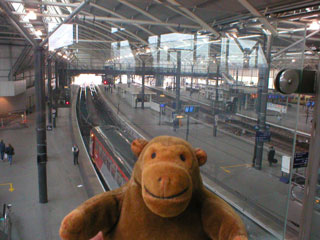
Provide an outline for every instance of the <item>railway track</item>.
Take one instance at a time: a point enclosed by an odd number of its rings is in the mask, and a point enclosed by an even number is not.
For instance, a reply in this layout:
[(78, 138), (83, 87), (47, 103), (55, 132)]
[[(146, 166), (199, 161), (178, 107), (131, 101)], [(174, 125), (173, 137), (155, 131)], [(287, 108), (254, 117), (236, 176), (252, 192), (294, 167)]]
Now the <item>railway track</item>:
[[(214, 110), (218, 112), (220, 117), (219, 122), (219, 128), (238, 136), (254, 141), (255, 136), (256, 132), (255, 127), (257, 125), (257, 121), (255, 119), (232, 113), (227, 113), (218, 108)], [(269, 125), (271, 135), (271, 139), (268, 143), (269, 145), (273, 145), (280, 149), (286, 153), (291, 154), (294, 136), (294, 130), (280, 126), (276, 126), (275, 124)], [(181, 105), (188, 105), (192, 104), (200, 106), (200, 113), (193, 117), (201, 122), (209, 124), (213, 124), (213, 107), (201, 102), (181, 97)], [(165, 102), (168, 106), (172, 106), (176, 100), (174, 95), (162, 90), (150, 87), (147, 87), (152, 91), (157, 92), (157, 97), (153, 100), (156, 102)], [(296, 145), (296, 152), (307, 152), (309, 148), (310, 136), (307, 134), (301, 132), (297, 132)]]

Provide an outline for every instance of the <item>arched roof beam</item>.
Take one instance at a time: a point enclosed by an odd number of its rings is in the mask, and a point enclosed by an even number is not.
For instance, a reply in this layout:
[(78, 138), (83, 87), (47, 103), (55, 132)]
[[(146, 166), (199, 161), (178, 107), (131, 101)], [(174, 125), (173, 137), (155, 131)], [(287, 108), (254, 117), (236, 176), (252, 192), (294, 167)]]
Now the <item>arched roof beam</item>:
[(160, 0), (155, 0), (153, 1), (164, 6), (172, 11), (177, 13), (182, 16), (192, 21), (194, 21), (194, 19), (186, 14), (175, 8), (170, 5), (164, 3)]
[(175, 0), (167, 0), (167, 2), (168, 2), (175, 6), (188, 15), (193, 19), (193, 21), (197, 23), (205, 29), (210, 32), (214, 34), (217, 38), (220, 37), (220, 33), (215, 30), (214, 28), (209, 25), (203, 20), (191, 11), (183, 6)]
[[(137, 35), (128, 30), (124, 29), (126, 30), (122, 30), (125, 32), (130, 36), (136, 39), (142, 43), (144, 45), (148, 45), (148, 42), (143, 39)], [(111, 22), (109, 22), (110, 25), (115, 27), (119, 29), (121, 28), (121, 26)], [(91, 16), (95, 16), (85, 11), (82, 12)], [(120, 35), (120, 39), (121, 38), (124, 40), (128, 40), (126, 39), (125, 39)], [(113, 34), (119, 36), (119, 34), (115, 33)], [(102, 25), (104, 24), (100, 23), (98, 24)]]
[(86, 26), (85, 24), (89, 24), (95, 27), (97, 27), (96, 24), (93, 23), (88, 21), (86, 22), (84, 22), (76, 21), (77, 24), (91, 31), (93, 31), (100, 35), (101, 35), (109, 39), (109, 40), (116, 41), (118, 40), (116, 39), (115, 38), (110, 36), (110, 35), (99, 31), (91, 27)]
[[(103, 43), (108, 43), (107, 40), (104, 39), (99, 37), (90, 35), (90, 32), (86, 31), (87, 32), (80, 32), (79, 35), (87, 37), (88, 40), (92, 40), (92, 42), (91, 43), (96, 46), (99, 47), (103, 48), (104, 49), (108, 47)], [(100, 41), (102, 42), (93, 42), (96, 40)], [(82, 44), (84, 44), (83, 42)], [(80, 41), (81, 43), (81, 40)]]
[[(82, 20), (83, 19), (99, 21), (104, 21), (117, 22), (134, 25), (137, 24), (146, 25), (167, 26), (177, 27), (198, 30), (202, 29), (202, 28), (196, 25), (185, 24), (173, 23), (165, 22), (167, 23), (161, 22), (156, 22), (147, 20), (133, 19), (126, 19), (128, 18), (123, 19), (111, 17), (99, 16), (91, 16), (79, 15), (74, 18)], [(37, 16), (52, 17), (57, 17), (66, 18), (70, 15), (63, 14), (57, 15), (59, 14), (41, 14), (37, 13)], [(13, 12), (14, 15), (26, 15), (26, 13)]]
[(265, 27), (266, 28), (270, 31), (272, 35), (277, 36), (278, 34), (277, 30), (272, 26), (266, 18), (265, 16), (264, 16), (256, 9), (246, 0), (238, 0), (250, 13), (256, 17), (258, 17), (258, 19)]
[[(118, 17), (122, 19), (126, 19), (126, 17), (111, 10), (103, 7), (99, 5), (92, 3), (94, 4), (89, 4), (92, 6), (100, 10), (113, 15)], [(131, 20), (136, 27), (144, 31), (150, 35), (151, 36), (156, 35), (156, 34), (144, 27), (137, 24), (134, 24), (135, 21), (136, 20), (132, 19)]]
[(36, 40), (33, 37), (24, 27), (20, 22), (19, 20), (14, 14), (9, 7), (4, 1), (0, 1), (0, 5), (4, 11), (7, 15), (9, 19), (13, 25), (21, 34), (26, 40), (28, 40), (33, 47), (35, 47), (38, 45)]
[[(117, 0), (121, 3), (137, 11), (138, 12), (139, 12), (145, 16), (157, 22), (161, 22), (162, 21), (158, 18), (149, 13), (143, 9), (140, 8), (129, 2), (125, 0)], [(174, 28), (170, 27), (166, 27), (167, 29), (173, 33), (177, 32)]]
[(29, 0), (25, 1), (21, 0), (4, 0), (7, 2), (14, 3), (18, 3), (25, 4), (25, 3), (29, 4), (42, 5), (51, 6), (68, 7), (73, 7), (75, 8), (79, 6), (81, 4), (79, 3), (67, 3), (57, 2), (41, 1)]
[[(95, 22), (95, 26), (108, 32), (110, 32), (111, 31), (110, 26), (117, 27), (115, 28), (119, 28), (122, 27), (113, 23), (108, 23), (109, 25), (104, 24), (106, 23)], [(122, 40), (127, 40), (124, 36), (120, 35), (125, 33), (118, 33), (114, 33), (111, 35), (114, 35), (121, 39)], [(85, 11), (81, 11), (85, 14), (92, 16), (94, 16), (94, 15)], [(132, 37), (132, 36), (127, 33), (126, 32), (127, 36)], [(117, 41), (119, 40), (114, 40)]]

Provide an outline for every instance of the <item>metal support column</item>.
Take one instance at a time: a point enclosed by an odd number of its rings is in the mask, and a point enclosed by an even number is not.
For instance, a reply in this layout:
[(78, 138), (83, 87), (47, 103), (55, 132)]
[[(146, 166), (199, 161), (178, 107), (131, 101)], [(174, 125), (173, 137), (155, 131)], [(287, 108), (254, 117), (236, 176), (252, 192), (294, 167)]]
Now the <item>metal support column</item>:
[(188, 141), (189, 133), (189, 120), (190, 122), (189, 118), (190, 118), (189, 114), (187, 114), (187, 124), (186, 137), (186, 141)]
[(60, 65), (59, 72), (58, 70), (59, 80), (59, 87), (61, 87), (61, 89), (64, 89), (65, 84), (66, 80), (65, 71), (65, 65), (62, 61), (59, 65)]
[[(258, 131), (264, 132), (266, 129), (266, 113), (267, 109), (268, 89), (269, 77), (271, 57), (272, 36), (268, 35), (267, 37), (266, 50), (265, 49), (266, 62), (264, 66), (260, 66), (259, 69), (258, 92), (258, 119), (257, 123), (258, 127)], [(263, 141), (258, 141), (256, 136), (255, 147), (255, 152), (253, 161), (253, 165), (256, 169), (261, 170), (262, 166), (263, 150), (263, 145), (264, 145)]]
[[(259, 52), (259, 50), (257, 46), (255, 49), (256, 52), (255, 57), (255, 63), (254, 67), (257, 68), (258, 66)], [(242, 80), (243, 82), (243, 78), (242, 76)]]
[(216, 79), (215, 100), (213, 102), (213, 136), (215, 137), (217, 136), (218, 118), (218, 104), (219, 98), (218, 93), (219, 95), (218, 87), (218, 83), (220, 72), (220, 65), (221, 64), (217, 63), (217, 75)]
[(194, 68), (194, 64), (192, 64), (191, 69), (191, 81), (190, 92), (190, 96), (192, 96), (193, 88), (193, 82)]
[(226, 50), (225, 55), (226, 53), (225, 66), (225, 71), (228, 75), (229, 73), (229, 54), (230, 44), (230, 40), (228, 37), (226, 44)]
[[(312, 230), (311, 228), (315, 210), (314, 207), (315, 199), (315, 195), (317, 190), (317, 186), (319, 179), (319, 173), (320, 163), (319, 159), (320, 153), (320, 126), (319, 128), (320, 120), (320, 85), (318, 81), (316, 92), (316, 96), (314, 114), (312, 123), (311, 140), (309, 151), (308, 165), (307, 168), (304, 196), (302, 205), (303, 207), (300, 222), (300, 226), (299, 239), (301, 240), (310, 239)], [(319, 81), (320, 74), (319, 69), (317, 77)], [(320, 64), (317, 68), (320, 69)]]
[(9, 77), (9, 81), (13, 81), (13, 73), (12, 69), (13, 71), (12, 67), (13, 69), (13, 64), (12, 51), (12, 47), (13, 46), (9, 45), (9, 56), (10, 68)]
[(221, 64), (217, 63), (217, 72), (216, 87), (215, 101), (216, 103), (219, 101), (219, 97), (218, 95), (219, 93), (218, 89), (219, 85), (218, 85), (220, 73), (220, 65)]
[(160, 59), (160, 54), (161, 40), (161, 35), (158, 35), (157, 38), (157, 62), (158, 66), (156, 67), (159, 67)]
[(159, 75), (160, 59), (160, 55), (161, 51), (160, 53), (161, 41), (161, 35), (158, 35), (157, 38), (157, 64), (156, 69), (157, 69), (155, 77), (156, 77), (156, 81), (155, 86), (163, 86), (163, 81), (160, 74)]
[(236, 73), (236, 85), (238, 85), (239, 75), (239, 70), (237, 66)]
[(122, 84), (122, 76), (121, 71), (122, 73), (121, 69), (122, 71), (122, 65), (123, 64), (119, 63), (119, 73), (120, 71), (119, 76), (119, 83)]
[(176, 80), (176, 113), (179, 113), (180, 109), (180, 86), (181, 64), (181, 51), (177, 51), (177, 63)]
[(50, 126), (52, 123), (52, 88), (51, 84), (52, 78), (52, 59), (49, 57), (48, 56), (47, 62), (47, 66), (48, 80), (47, 84), (48, 92), (48, 122)]
[(47, 156), (46, 133), (46, 126), (45, 103), (45, 94), (44, 69), (44, 49), (39, 46), (35, 48), (34, 56), (35, 54), (35, 80), (36, 102), (36, 124), (37, 146), (37, 156), (38, 172), (39, 194), (39, 203), (48, 203), (47, 190), (47, 179), (46, 168)]
[(194, 66), (196, 62), (197, 54), (197, 33), (195, 33), (194, 36), (193, 54), (192, 70), (191, 77), (191, 83), (190, 96), (192, 95), (193, 81), (194, 70)]
[(141, 104), (141, 108), (144, 109), (144, 105), (145, 89), (145, 62), (143, 59), (142, 64), (142, 72), (143, 70), (142, 77), (142, 95)]
[(210, 69), (209, 71), (210, 67), (210, 62), (208, 62), (207, 72), (206, 83), (206, 88), (208, 88), (209, 82), (209, 73)]
[(58, 61), (55, 61), (55, 87), (56, 85), (55, 89), (58, 89), (59, 83), (59, 75), (58, 71), (59, 65)]
[(67, 86), (68, 86), (68, 77), (67, 70), (68, 64), (66, 63), (64, 63), (64, 68), (63, 72), (64, 78), (64, 87)]

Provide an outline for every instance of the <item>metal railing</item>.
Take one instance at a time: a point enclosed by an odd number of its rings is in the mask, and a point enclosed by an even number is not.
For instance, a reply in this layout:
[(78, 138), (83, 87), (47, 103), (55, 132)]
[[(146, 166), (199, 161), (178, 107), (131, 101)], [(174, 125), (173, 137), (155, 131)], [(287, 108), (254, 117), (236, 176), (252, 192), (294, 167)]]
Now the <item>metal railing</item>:
[(3, 204), (3, 211), (2, 215), (0, 219), (0, 240), (11, 240), (11, 231), (12, 227), (11, 216), (11, 209), (12, 205), (10, 204)]

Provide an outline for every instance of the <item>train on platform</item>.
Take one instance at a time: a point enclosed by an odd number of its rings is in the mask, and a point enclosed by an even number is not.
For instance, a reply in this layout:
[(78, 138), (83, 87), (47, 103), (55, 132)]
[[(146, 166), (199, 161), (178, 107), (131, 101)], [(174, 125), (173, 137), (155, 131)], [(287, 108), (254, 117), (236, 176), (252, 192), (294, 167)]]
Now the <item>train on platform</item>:
[[(309, 103), (311, 107), (313, 107), (315, 102), (315, 98), (314, 96), (301, 94), (301, 95), (296, 94), (287, 96), (279, 94), (280, 93), (269, 93), (268, 96), (268, 101), (270, 102), (286, 104), (286, 102), (290, 103), (291, 104), (297, 104), (300, 96), (300, 105), (305, 105), (309, 107)], [(256, 99), (258, 95), (256, 94), (252, 94)]]
[(94, 163), (102, 181), (105, 183), (109, 190), (113, 190), (123, 185), (129, 181), (131, 174), (136, 158), (131, 150), (131, 145), (132, 139), (124, 133), (116, 126), (109, 125), (107, 126), (100, 126), (92, 128), (90, 135), (90, 142), (89, 149), (91, 158)]

